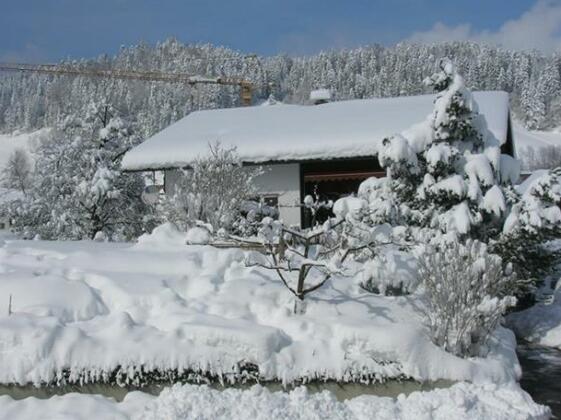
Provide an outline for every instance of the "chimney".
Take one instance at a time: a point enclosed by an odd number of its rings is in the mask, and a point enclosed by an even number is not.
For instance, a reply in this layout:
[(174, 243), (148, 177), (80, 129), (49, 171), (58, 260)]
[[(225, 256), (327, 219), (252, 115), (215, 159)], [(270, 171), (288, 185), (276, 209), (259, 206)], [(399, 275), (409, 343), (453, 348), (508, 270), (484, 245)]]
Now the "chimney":
[(313, 105), (318, 105), (326, 103), (330, 101), (331, 99), (331, 93), (329, 89), (318, 89), (310, 92), (310, 100)]

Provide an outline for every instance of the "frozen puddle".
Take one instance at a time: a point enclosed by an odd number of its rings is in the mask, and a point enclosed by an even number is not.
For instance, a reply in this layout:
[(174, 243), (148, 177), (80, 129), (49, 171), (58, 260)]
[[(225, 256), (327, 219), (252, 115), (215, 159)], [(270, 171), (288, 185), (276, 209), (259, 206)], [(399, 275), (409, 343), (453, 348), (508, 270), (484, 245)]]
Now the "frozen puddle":
[[(338, 401), (343, 401), (364, 395), (371, 395), (396, 398), (400, 394), (408, 395), (416, 391), (427, 391), (450, 387), (453, 383), (449, 381), (421, 382), (411, 381), (388, 381), (376, 384), (364, 384), (354, 383), (342, 384), (331, 381), (306, 384), (305, 386), (310, 394), (319, 393), (326, 390), (331, 392)], [(168, 387), (172, 384), (162, 385), (153, 385), (141, 388), (130, 388), (101, 384), (88, 384), (86, 385), (76, 385), (43, 387), (39, 388), (32, 385), (21, 386), (9, 385), (0, 385), (0, 396), (6, 395), (16, 400), (32, 397), (40, 399), (46, 399), (56, 395), (63, 395), (71, 393), (90, 394), (96, 394), (112, 398), (120, 403), (129, 392), (140, 391), (157, 397), (164, 388)], [(284, 391), (291, 392), (295, 387), (284, 387), (279, 383), (261, 384), (271, 392)], [(215, 390), (224, 390), (229, 388), (238, 389), (248, 389), (254, 384), (226, 386), (217, 385), (209, 385)]]

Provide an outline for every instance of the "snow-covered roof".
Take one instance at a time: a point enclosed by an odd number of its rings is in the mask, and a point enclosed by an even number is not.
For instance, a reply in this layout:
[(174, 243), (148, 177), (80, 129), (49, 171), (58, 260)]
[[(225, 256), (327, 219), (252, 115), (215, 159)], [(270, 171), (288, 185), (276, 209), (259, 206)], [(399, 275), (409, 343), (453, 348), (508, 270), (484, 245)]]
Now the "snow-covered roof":
[[(434, 95), (341, 101), (314, 106), (279, 104), (267, 107), (260, 106), (198, 111), (192, 113), (158, 133), (127, 153), (123, 158), (122, 165), (125, 170), (140, 170), (185, 167), (197, 157), (208, 153), (208, 143), (220, 142), (225, 147), (235, 146), (241, 159), (246, 162), (256, 162), (343, 158), (375, 155), (383, 139), (395, 133), (401, 132), (414, 124), (422, 122), (432, 112)], [(485, 115), (490, 129), (502, 143), (506, 142), (509, 109), (507, 93), (498, 91), (474, 92), (481, 113)]]
[(323, 88), (321, 89), (317, 89), (310, 92), (310, 100), (313, 101), (323, 100), (327, 101), (331, 100), (331, 91), (328, 89)]

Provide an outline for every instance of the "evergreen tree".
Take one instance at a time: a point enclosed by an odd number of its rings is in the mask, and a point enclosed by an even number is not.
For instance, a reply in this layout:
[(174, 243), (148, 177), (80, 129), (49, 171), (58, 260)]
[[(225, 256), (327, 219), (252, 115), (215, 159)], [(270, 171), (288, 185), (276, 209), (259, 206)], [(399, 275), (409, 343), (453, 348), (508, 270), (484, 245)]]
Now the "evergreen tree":
[(517, 179), (518, 165), (510, 156), (501, 155), (499, 142), (488, 129), (483, 115), (479, 114), (477, 104), (450, 60), (441, 60), (440, 71), (426, 80), (426, 84), (434, 88), (437, 92), (434, 109), (428, 120), (414, 130), (409, 130), (408, 138), (398, 135), (385, 140), (379, 158), (382, 166), (388, 168), (389, 181), (400, 203), (400, 212), (407, 217), (409, 223), (437, 229), (444, 232), (453, 231), (463, 234), (471, 233), (483, 239), (499, 231), (507, 209), (507, 186)]

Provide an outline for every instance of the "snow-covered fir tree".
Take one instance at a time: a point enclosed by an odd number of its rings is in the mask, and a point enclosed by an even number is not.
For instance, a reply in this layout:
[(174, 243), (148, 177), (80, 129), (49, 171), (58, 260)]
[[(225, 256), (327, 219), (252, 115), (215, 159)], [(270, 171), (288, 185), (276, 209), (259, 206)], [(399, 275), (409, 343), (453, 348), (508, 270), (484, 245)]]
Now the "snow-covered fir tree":
[[(384, 188), (393, 188), (398, 205), (395, 209), (408, 224), (437, 229), (443, 232), (454, 231), (460, 234), (469, 234), (484, 239), (500, 232), (512, 192), (510, 186), (518, 179), (519, 165), (511, 156), (501, 154), (499, 142), (488, 129), (483, 115), (479, 114), (477, 104), (450, 60), (441, 60), (439, 71), (425, 81), (438, 92), (433, 112), (425, 122), (409, 130), (403, 135), (396, 135), (385, 140), (379, 158), (381, 165), (388, 169), (389, 178)], [(382, 189), (372, 189), (373, 199), (378, 195), (385, 195)]]
[(134, 237), (140, 234), (146, 209), (140, 198), (144, 185), (143, 179), (137, 174), (125, 174), (119, 171), (120, 161), (125, 152), (138, 141), (131, 129), (122, 119), (113, 115), (114, 111), (107, 105), (91, 105), (84, 119), (68, 119), (39, 144), (34, 152), (36, 164), (34, 169), (32, 186), (23, 199), (16, 201), (10, 205), (10, 213), (16, 230), (28, 237), (39, 236), (46, 239), (71, 239), (104, 238), (121, 239)]

